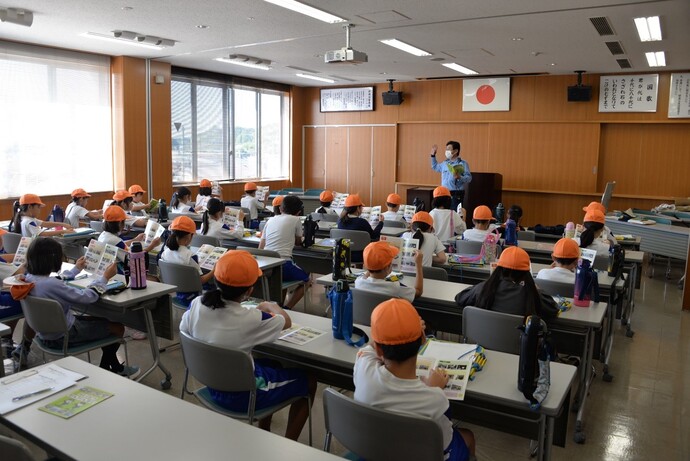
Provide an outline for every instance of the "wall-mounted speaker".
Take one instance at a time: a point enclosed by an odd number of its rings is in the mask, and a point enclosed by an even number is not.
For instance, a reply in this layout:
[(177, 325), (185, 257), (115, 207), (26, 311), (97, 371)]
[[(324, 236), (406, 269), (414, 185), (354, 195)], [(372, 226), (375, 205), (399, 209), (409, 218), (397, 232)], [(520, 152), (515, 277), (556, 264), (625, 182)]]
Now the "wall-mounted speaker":
[(400, 105), (403, 101), (403, 92), (387, 91), (389, 92), (383, 92), (382, 95), (383, 105)]
[(568, 102), (581, 102), (590, 101), (592, 97), (592, 86), (586, 85), (578, 85), (574, 86), (568, 86)]

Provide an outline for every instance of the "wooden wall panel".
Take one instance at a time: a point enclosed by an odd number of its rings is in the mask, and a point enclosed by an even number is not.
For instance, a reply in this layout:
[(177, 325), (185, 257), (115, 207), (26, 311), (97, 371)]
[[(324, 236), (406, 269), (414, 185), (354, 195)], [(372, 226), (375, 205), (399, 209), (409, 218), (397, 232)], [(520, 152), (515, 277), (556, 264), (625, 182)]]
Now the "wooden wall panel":
[(348, 143), (348, 153), (347, 176), (348, 180), (347, 189), (349, 193), (359, 194), (366, 205), (372, 205), (371, 173), (372, 169), (371, 163), (372, 149), (372, 127), (367, 126), (363, 127), (347, 127)]
[(291, 169), (290, 174), (290, 178), (295, 187), (303, 187), (304, 178), (302, 176), (302, 146), (307, 145), (302, 138), (302, 128), (306, 123), (306, 108), (308, 101), (306, 94), (306, 89), (301, 87), (292, 87), (290, 94), (290, 141), (289, 147), (290, 149), (290, 165)]
[(428, 81), (421, 84), (418, 82), (404, 82), (399, 85), (400, 90), (403, 91), (405, 102), (400, 106), (398, 113), (399, 120), (391, 120), (388, 122), (421, 121), (429, 121), (446, 120), (449, 118), (442, 115), (445, 113), (458, 111), (461, 109), (456, 104), (446, 103), (442, 100), (441, 89), (444, 83), (440, 81)]
[[(601, 129), (598, 183), (597, 190), (602, 192), (607, 182), (616, 180), (615, 194), (634, 194), (639, 190), (639, 177), (641, 157), (641, 148), (642, 126), (631, 124), (604, 124)], [(653, 195), (653, 191), (644, 191), (646, 195)]]
[(396, 139), (396, 127), (374, 127), (373, 132), (373, 148), (372, 157), (373, 171), (372, 204), (376, 205), (379, 204), (384, 205), (388, 194), (395, 191), (395, 178), (396, 170), (395, 161), (390, 159), (395, 159)]
[(326, 141), (325, 162), (326, 177), (325, 184), (325, 188), (341, 192), (346, 192), (348, 183), (347, 170), (348, 155), (347, 134), (347, 127), (330, 127), (326, 129), (325, 136)]
[[(152, 183), (145, 187), (149, 197), (169, 197), (172, 186), (172, 166), (171, 153), (172, 149), (171, 134), (171, 65), (167, 63), (151, 61), (151, 80), (149, 81), (151, 98), (151, 121), (152, 177)], [(164, 76), (164, 84), (155, 84), (156, 75)], [(133, 183), (128, 181), (127, 186)]]
[(314, 128), (306, 127), (304, 136), (305, 160), (304, 164), (305, 176), (305, 188), (325, 188), (325, 157), (326, 145), (325, 140), (326, 132), (326, 128), (320, 127)]

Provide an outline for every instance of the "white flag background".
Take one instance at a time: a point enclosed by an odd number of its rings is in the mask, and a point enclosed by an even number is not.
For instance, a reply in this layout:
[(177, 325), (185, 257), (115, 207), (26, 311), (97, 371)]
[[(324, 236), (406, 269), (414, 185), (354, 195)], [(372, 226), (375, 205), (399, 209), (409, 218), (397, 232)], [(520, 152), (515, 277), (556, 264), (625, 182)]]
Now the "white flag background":
[(478, 79), (463, 79), (463, 111), (510, 111), (510, 77), (506, 78)]

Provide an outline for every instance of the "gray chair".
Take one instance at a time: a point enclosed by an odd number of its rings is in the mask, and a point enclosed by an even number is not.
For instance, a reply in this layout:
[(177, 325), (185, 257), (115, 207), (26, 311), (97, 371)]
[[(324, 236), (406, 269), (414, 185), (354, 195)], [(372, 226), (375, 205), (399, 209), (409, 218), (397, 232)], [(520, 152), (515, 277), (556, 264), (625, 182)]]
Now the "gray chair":
[[(166, 284), (177, 286), (177, 292), (186, 293), (192, 293), (194, 292), (201, 293), (203, 289), (199, 273), (197, 267), (167, 262), (160, 259), (158, 262), (160, 281)], [(181, 304), (173, 297), (172, 305), (177, 308), (186, 311), (189, 307)]]
[(544, 280), (535, 278), (535, 283), (538, 288), (544, 293), (548, 295), (553, 296), (559, 295), (564, 297), (568, 297), (572, 298), (574, 293), (574, 283), (569, 283), (551, 280)]
[(597, 254), (594, 260), (593, 266), (592, 266), (594, 270), (608, 271), (609, 259), (608, 257)]
[(483, 242), (475, 242), (471, 240), (455, 240), (455, 251), (462, 255), (478, 255), (482, 250)]
[(220, 247), (220, 243), (219, 238), (206, 235), (199, 234), (195, 233), (192, 238), (191, 247), (200, 247), (204, 244), (208, 244), (216, 247)]
[(323, 213), (311, 212), (313, 213), (309, 213), (309, 216), (311, 216), (312, 220), (317, 221), (317, 222), (322, 220), (322, 218), (327, 214)]
[(62, 245), (63, 256), (69, 260), (74, 261), (78, 260), (81, 257), (85, 255), (86, 249), (83, 245), (75, 243), (66, 243)]
[(525, 231), (517, 231), (517, 237), (518, 241), (522, 240), (523, 241), (536, 241), (536, 233), (533, 231), (527, 230)]
[[(229, 348), (211, 344), (194, 338), (184, 331), (180, 331), (180, 337), (185, 367), (185, 376), (180, 399), (184, 399), (185, 392), (194, 394), (201, 404), (212, 410), (230, 417), (248, 422), (251, 424), (268, 416), (303, 398), (308, 399), (309, 411), (308, 423), (309, 437), (309, 445), (312, 445), (311, 399), (309, 395), (302, 397), (294, 397), (274, 406), (259, 410), (255, 410), (256, 392), (256, 382), (253, 363), (251, 356), (242, 350)], [(222, 407), (212, 399), (209, 388), (223, 392), (250, 392), (250, 397), (247, 412), (235, 412)], [(187, 387), (190, 374), (204, 386), (191, 392)]]
[(0, 435), (0, 459), (15, 461), (35, 461), (35, 459), (26, 445), (19, 441), (3, 435)]
[(353, 299), (353, 323), (370, 326), (371, 322), (371, 313), (379, 304), (392, 298), (390, 295), (386, 295), (375, 292), (354, 288), (351, 288)]
[(22, 235), (17, 233), (11, 232), (6, 233), (2, 236), (4, 249), (6, 253), (11, 254), (15, 253), (19, 245)]
[(443, 268), (438, 267), (424, 266), (423, 269), (423, 277), (426, 279), (439, 280), (444, 281), (448, 281), (448, 272)]
[(371, 242), (371, 238), (368, 232), (363, 231), (340, 229), (334, 228), (330, 230), (330, 238), (337, 239), (349, 239), (351, 243), (350, 247), (351, 251), (364, 251), (365, 247)]
[(244, 207), (240, 207), (240, 209), (244, 215), (244, 227), (248, 229), (249, 228), (250, 220), (250, 212), (249, 208)]
[(90, 227), (98, 232), (103, 232), (103, 229), (104, 225), (103, 221), (102, 221), (93, 220), (89, 222), (89, 225)]
[(330, 213), (316, 213), (321, 216), (320, 220), (322, 221), (333, 222), (337, 222), (339, 218), (339, 215)]
[[(271, 257), (276, 258), (281, 258), (280, 254), (276, 251), (244, 246), (238, 246), (235, 250), (244, 250), (254, 255)], [(301, 281), (283, 281), (281, 287), (284, 294), (286, 290), (292, 289), (305, 283)], [(269, 273), (265, 273), (262, 279), (262, 290), (264, 293), (264, 297), (267, 301), (270, 299), (269, 292), (268, 281), (266, 277)], [(304, 294), (305, 310), (307, 305), (307, 293)]]
[(320, 196), (320, 194), (325, 190), (323, 189), (307, 189), (304, 193), (305, 196)]
[(408, 227), (407, 223), (403, 221), (385, 220), (384, 221), (384, 225), (385, 227), (396, 228), (401, 228), (405, 229)]
[(356, 401), (337, 392), (333, 388), (324, 389), (323, 398), (326, 432), (324, 451), (329, 451), (331, 442), (333, 436), (346, 448), (361, 458), (371, 461), (387, 460), (408, 461), (426, 460), (439, 461), (444, 459), (443, 437), (441, 428), (433, 419), (380, 409)]
[(517, 328), (523, 324), (523, 320), (522, 316), (507, 314), (471, 306), (468, 306), (463, 309), (462, 316), (462, 329), (465, 342), (474, 342), (490, 350), (514, 354), (518, 354), (520, 349), (520, 332)]

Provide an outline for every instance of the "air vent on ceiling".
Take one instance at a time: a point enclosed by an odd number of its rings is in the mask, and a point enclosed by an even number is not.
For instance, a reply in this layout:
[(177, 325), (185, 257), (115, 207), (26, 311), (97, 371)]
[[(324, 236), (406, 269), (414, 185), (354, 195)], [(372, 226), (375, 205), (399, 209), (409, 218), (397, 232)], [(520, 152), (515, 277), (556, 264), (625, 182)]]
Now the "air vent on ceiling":
[(606, 45), (610, 51), (612, 55), (620, 55), (625, 54), (625, 53), (620, 42), (616, 41), (609, 41), (611, 42), (606, 42)]
[(628, 69), (632, 68), (632, 66), (629, 60), (627, 59), (618, 59), (616, 60), (621, 69)]
[(607, 18), (605, 17), (595, 17), (593, 18), (589, 18), (591, 22), (601, 37), (602, 36), (615, 35), (615, 34)]

